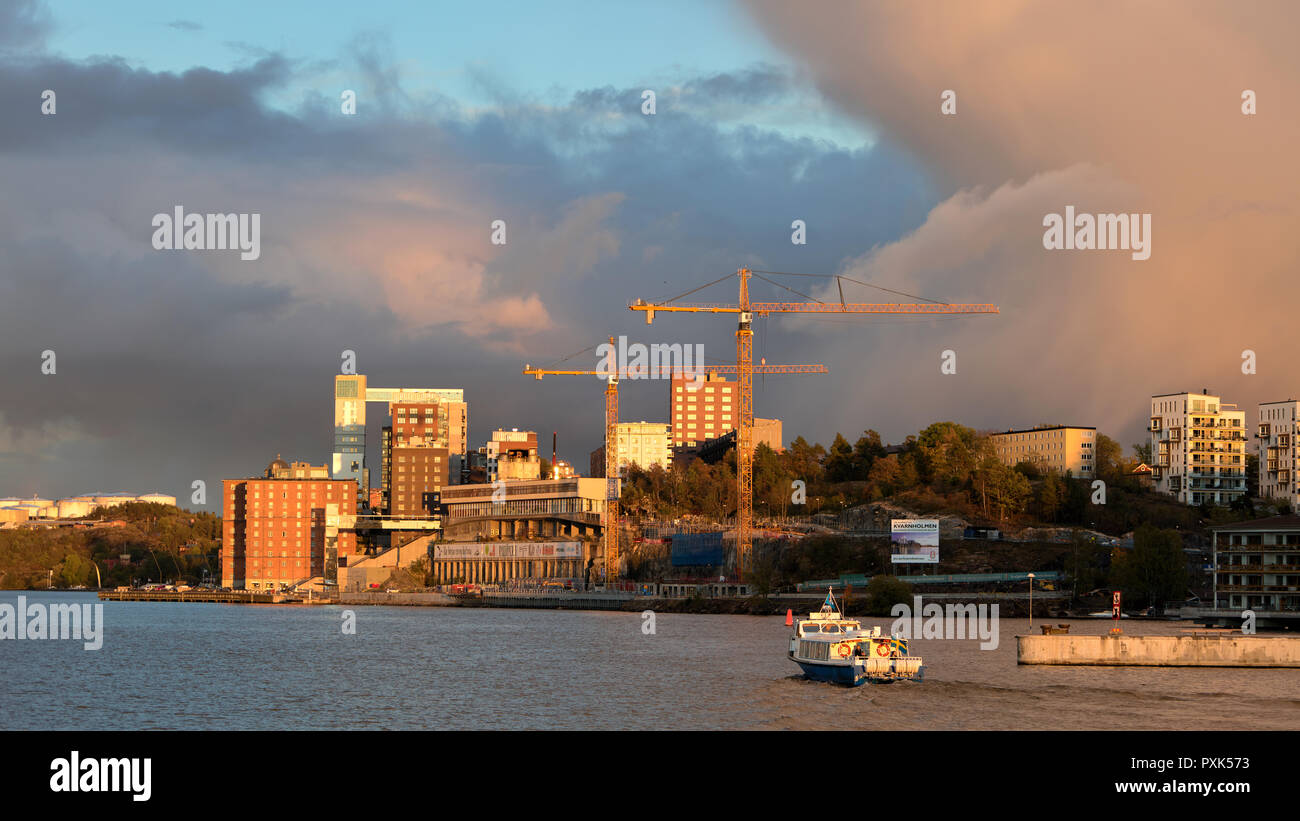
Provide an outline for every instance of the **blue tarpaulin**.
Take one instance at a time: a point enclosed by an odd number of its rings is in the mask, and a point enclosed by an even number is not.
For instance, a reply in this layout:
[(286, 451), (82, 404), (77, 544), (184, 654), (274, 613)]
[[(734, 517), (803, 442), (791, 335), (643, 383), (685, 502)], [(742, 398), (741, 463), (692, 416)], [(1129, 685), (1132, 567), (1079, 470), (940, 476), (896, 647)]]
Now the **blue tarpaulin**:
[(675, 567), (712, 565), (720, 567), (723, 563), (723, 532), (709, 532), (707, 533), (676, 533), (671, 536), (671, 565)]

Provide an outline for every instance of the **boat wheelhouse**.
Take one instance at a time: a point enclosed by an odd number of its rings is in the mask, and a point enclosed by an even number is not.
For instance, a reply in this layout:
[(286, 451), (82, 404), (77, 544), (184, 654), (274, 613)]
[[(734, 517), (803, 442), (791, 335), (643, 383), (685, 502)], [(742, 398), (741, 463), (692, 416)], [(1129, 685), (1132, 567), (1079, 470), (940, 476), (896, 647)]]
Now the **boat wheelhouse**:
[(924, 671), (921, 657), (909, 656), (907, 639), (883, 635), (879, 626), (864, 629), (860, 621), (843, 617), (830, 589), (820, 610), (794, 622), (788, 654), (809, 679), (858, 686), (868, 682), (885, 683), (901, 680), (923, 681)]

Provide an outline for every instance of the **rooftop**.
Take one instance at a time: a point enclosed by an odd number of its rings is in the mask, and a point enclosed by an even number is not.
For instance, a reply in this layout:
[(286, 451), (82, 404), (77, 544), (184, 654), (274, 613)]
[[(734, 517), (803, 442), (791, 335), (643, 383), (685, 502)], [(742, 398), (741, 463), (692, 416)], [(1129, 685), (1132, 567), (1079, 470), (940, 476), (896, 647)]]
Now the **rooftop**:
[(1294, 514), (1287, 514), (1248, 521), (1210, 527), (1211, 532), (1262, 530), (1300, 530), (1300, 515)]

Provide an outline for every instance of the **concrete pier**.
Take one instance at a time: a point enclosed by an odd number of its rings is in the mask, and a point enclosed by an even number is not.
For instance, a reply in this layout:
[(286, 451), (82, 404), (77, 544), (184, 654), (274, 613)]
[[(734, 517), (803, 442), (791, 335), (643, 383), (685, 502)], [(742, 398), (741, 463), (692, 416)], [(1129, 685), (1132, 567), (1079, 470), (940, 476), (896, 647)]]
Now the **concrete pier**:
[(1169, 666), (1291, 668), (1300, 667), (1300, 637), (1232, 635), (1154, 636), (1109, 635), (1096, 636), (1068, 634), (1040, 636), (1018, 636), (1018, 664), (1108, 666)]

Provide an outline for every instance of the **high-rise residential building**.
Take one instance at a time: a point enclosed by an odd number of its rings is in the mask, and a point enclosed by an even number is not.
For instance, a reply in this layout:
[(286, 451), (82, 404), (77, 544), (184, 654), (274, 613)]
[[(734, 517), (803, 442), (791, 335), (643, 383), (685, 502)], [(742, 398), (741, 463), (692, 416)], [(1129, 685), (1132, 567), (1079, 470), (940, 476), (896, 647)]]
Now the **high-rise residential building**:
[(1264, 498), (1289, 504), (1293, 512), (1300, 509), (1300, 481), (1297, 477), (1296, 439), (1297, 433), (1297, 420), (1300, 415), (1300, 401), (1291, 399), (1283, 401), (1262, 403), (1258, 406), (1258, 424), (1256, 436), (1259, 440), (1259, 495)]
[[(366, 376), (354, 374), (335, 376), (334, 448), (332, 456), (331, 477), (338, 479), (351, 479), (358, 483), (358, 505), (365, 505), (369, 499), (369, 472), (366, 466), (366, 403), (381, 402), (390, 405), (390, 414), (398, 408), (432, 405), (438, 408), (439, 440), (452, 454), (460, 454), (462, 466), (468, 453), (468, 411), (463, 389), (421, 389), (368, 387)], [(452, 483), (460, 481), (461, 470), (457, 470), (449, 477)], [(391, 443), (385, 441), (381, 452), (387, 454)], [(388, 490), (388, 485), (381, 479), (381, 489)], [(410, 414), (403, 414), (405, 421), (410, 424)], [(424, 415), (418, 415), (420, 423), (424, 421)]]
[(391, 516), (425, 518), (435, 515), (437, 508), (437, 496), (448, 483), (449, 461), (447, 449), (418, 435), (402, 438), (395, 435), (395, 441), (391, 450), (390, 485), (387, 513)]
[(1043, 470), (1052, 470), (1078, 478), (1091, 478), (1096, 475), (1096, 427), (1053, 425), (1042, 425), (1030, 429), (1012, 430), (991, 434), (990, 438), (999, 460), (1011, 466), (1027, 461)]
[[(394, 515), (424, 515), (432, 511), (429, 494), (448, 485), (460, 483), (464, 460), (463, 451), (467, 434), (467, 405), (462, 401), (445, 401), (432, 394), (416, 398), (414, 391), (405, 391), (399, 400), (389, 403), (390, 425), (383, 428), (381, 451), (383, 499), (383, 509)], [(413, 468), (419, 465), (421, 476), (429, 468), (431, 484), (412, 484)], [(416, 449), (440, 449), (446, 452), (435, 454), (417, 453)], [(400, 493), (396, 488), (398, 478), (402, 478), (401, 501), (394, 497)], [(394, 455), (396, 450), (402, 451), (400, 463)], [(395, 470), (399, 463), (403, 470)]]
[(368, 475), (365, 467), (366, 409), (367, 394), (366, 377), (362, 375), (336, 375), (334, 383), (334, 439), (330, 475), (333, 479), (354, 481), (358, 495), (358, 503), (363, 503), (368, 496)]
[(1153, 396), (1151, 400), (1150, 427), (1154, 486), (1157, 491), (1174, 496), (1182, 503), (1196, 505), (1204, 503), (1226, 505), (1246, 493), (1246, 437), (1245, 412), (1236, 409), (1235, 405), (1222, 403), (1220, 397), (1206, 391), (1201, 393), (1188, 392)]
[(674, 373), (671, 383), (670, 423), (671, 427), (671, 446), (693, 446), (718, 437), (736, 429), (739, 421), (738, 386), (712, 371), (700, 378)]
[(355, 521), (358, 494), (353, 480), (332, 480), (328, 466), (314, 466), (304, 462), (287, 463), (277, 457), (260, 477), (223, 481), (222, 586), (238, 589), (277, 590), (316, 577), (332, 578), (340, 557), (352, 554), (356, 550)]
[[(625, 478), (628, 467), (634, 464), (645, 471), (657, 464), (666, 470), (670, 468), (672, 460), (672, 451), (670, 425), (662, 423), (640, 422), (619, 422), (616, 427), (620, 479)], [(590, 456), (590, 468), (594, 478), (605, 478), (604, 446), (603, 445)]]

